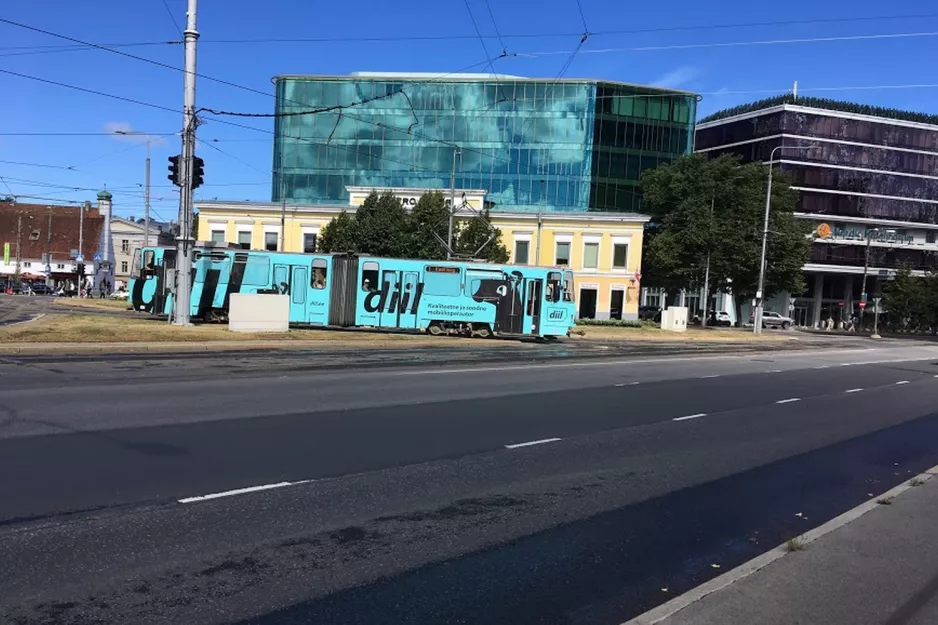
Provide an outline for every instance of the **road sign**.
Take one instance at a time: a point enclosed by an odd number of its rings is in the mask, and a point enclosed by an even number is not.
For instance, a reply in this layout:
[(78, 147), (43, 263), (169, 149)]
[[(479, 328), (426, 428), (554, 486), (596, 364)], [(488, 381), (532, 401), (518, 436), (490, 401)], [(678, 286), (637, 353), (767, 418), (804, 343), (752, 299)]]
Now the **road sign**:
[(861, 299), (864, 303), (865, 302), (868, 300), (868, 294), (864, 292), (864, 293), (861, 294)]
[(84, 257), (80, 254), (79, 254), (75, 256), (75, 259), (76, 263), (83, 263), (84, 261)]
[(636, 272), (634, 275), (635, 280), (640, 283), (642, 275), (640, 272)]
[(50, 264), (46, 264), (44, 269), (45, 273), (47, 276), (51, 275), (51, 273), (52, 269)]
[(93, 258), (94, 262), (99, 263), (102, 261), (102, 256), (100, 253), (96, 253)]
[(860, 301), (859, 303), (859, 307), (861, 310), (866, 308), (866, 302), (864, 301)]
[(844, 307), (845, 305), (844, 301), (839, 301), (838, 304), (839, 307)]

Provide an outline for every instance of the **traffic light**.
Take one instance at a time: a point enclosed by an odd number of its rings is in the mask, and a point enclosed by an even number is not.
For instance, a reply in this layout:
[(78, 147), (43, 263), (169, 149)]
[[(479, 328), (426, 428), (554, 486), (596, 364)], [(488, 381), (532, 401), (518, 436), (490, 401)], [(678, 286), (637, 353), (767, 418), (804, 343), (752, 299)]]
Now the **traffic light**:
[(195, 189), (203, 184), (204, 162), (200, 157), (193, 156), (193, 172), (191, 180), (192, 180), (191, 188)]
[(77, 274), (80, 278), (84, 278), (85, 276), (85, 267), (84, 263), (78, 263), (77, 266)]
[(180, 173), (180, 164), (181, 156), (179, 155), (168, 157), (170, 163), (169, 168), (170, 173), (167, 177), (174, 185), (182, 187), (182, 181)]

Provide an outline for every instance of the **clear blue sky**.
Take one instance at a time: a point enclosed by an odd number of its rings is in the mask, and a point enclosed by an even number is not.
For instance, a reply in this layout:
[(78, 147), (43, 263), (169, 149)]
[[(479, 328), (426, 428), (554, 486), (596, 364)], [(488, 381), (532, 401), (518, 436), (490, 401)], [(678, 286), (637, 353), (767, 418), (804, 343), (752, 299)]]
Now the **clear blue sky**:
[[(580, 0), (591, 36), (564, 76), (667, 85), (704, 94), (700, 114), (783, 92), (797, 79), (801, 93), (938, 114), (938, 87), (816, 92), (811, 89), (938, 84), (938, 14), (934, 0), (885, 3), (868, 0), (798, 0), (753, 3), (742, 0), (638, 2)], [(305, 0), (200, 0), (198, 72), (272, 94), (271, 76), (288, 73), (344, 74), (356, 70), (450, 72), (486, 60), (463, 0), (360, 0), (356, 2), (313, 2)], [(83, 93), (0, 73), (0, 160), (74, 168), (70, 170), (0, 163), (0, 172), (14, 193), (72, 200), (94, 199), (94, 192), (42, 185), (112, 189), (118, 214), (142, 216), (145, 145), (141, 139), (106, 136), (11, 136), (5, 133), (102, 133), (118, 128), (157, 134), (178, 132), (182, 115)], [(0, 23), (0, 68), (177, 109), (181, 108), (183, 74), (98, 50), (49, 51), (35, 46), (61, 46), (69, 42)], [(180, 40), (163, 0), (33, 0), (3, 3), (0, 17), (83, 40), (103, 44)], [(206, 161), (206, 185), (196, 192), (202, 198), (269, 200), (272, 147), (270, 135), (209, 122), (198, 133), (227, 154), (202, 146), (197, 150)], [(509, 53), (559, 52), (575, 48), (583, 28), (576, 0), (488, 0)], [(273, 98), (200, 79), (197, 106), (240, 111), (273, 112)], [(152, 144), (153, 209), (166, 220), (176, 217), (178, 195), (166, 179), (166, 157), (179, 152), (179, 138), (157, 137)], [(498, 72), (534, 77), (556, 77), (567, 55), (515, 56), (495, 61)], [(184, 63), (182, 45), (155, 45), (120, 49), (178, 67)], [(502, 52), (484, 0), (468, 1), (492, 57)], [(731, 46), (709, 45), (912, 33), (918, 36)], [(343, 40), (352, 37), (408, 37), (425, 35), (466, 36), (453, 40), (364, 42)], [(344, 41), (249, 44), (223, 41), (261, 38), (284, 39), (332, 38)], [(799, 24), (777, 22), (916, 15), (912, 18)], [(186, 0), (165, 0), (177, 23), (184, 28)], [(271, 120), (236, 120), (261, 129), (272, 129)], [(774, 25), (717, 28), (712, 26), (769, 21)], [(644, 29), (657, 32), (606, 34), (602, 31)], [(0, 196), (10, 193), (0, 181)], [(508, 37), (522, 34), (555, 36)]]

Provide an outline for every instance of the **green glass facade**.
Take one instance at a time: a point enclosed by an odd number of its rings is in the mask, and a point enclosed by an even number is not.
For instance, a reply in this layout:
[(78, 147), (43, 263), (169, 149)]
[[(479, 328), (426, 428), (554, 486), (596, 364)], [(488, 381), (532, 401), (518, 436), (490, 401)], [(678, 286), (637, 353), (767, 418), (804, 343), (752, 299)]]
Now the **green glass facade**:
[[(278, 116), (275, 125), (273, 201), (309, 204), (343, 204), (349, 201), (346, 186), (448, 189), (456, 151), (456, 188), (487, 190), (487, 201), (493, 210), (571, 212), (592, 210), (641, 212), (641, 198), (638, 183), (642, 171), (691, 152), (697, 97), (690, 93), (615, 83), (579, 80), (546, 81), (511, 77), (440, 77), (412, 75), (355, 75), (338, 77), (288, 76), (276, 78)], [(309, 114), (303, 112), (351, 104), (357, 105)]]

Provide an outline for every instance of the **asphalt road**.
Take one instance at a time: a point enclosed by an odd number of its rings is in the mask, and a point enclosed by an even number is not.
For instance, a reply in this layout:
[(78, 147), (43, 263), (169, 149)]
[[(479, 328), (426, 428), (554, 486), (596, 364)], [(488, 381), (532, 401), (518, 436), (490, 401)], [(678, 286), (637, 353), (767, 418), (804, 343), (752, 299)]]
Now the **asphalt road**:
[(199, 377), (184, 375), (195, 365), (166, 358), (121, 378), (111, 360), (5, 361), (0, 371), (0, 623), (535, 623), (618, 624), (938, 463), (938, 348), (895, 342), (869, 349), (513, 363), (441, 364), (376, 369), (284, 367), (250, 373), (201, 366)]

